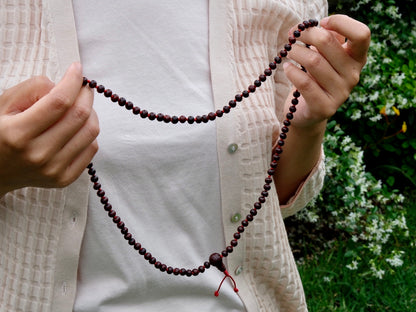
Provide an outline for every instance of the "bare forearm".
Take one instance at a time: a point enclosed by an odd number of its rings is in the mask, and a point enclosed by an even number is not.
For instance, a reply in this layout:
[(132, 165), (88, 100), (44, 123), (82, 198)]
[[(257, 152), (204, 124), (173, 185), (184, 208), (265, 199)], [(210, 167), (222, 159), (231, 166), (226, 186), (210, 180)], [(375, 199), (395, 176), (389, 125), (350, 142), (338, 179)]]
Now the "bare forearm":
[(284, 152), (283, 152), (274, 176), (275, 184), (279, 198), (280, 204), (285, 204), (293, 196), (300, 185), (307, 177), (320, 158), (322, 141), (324, 136), (326, 125), (326, 121), (324, 121), (319, 124), (306, 128), (300, 128), (293, 125), (289, 127), (289, 132), (283, 148)]

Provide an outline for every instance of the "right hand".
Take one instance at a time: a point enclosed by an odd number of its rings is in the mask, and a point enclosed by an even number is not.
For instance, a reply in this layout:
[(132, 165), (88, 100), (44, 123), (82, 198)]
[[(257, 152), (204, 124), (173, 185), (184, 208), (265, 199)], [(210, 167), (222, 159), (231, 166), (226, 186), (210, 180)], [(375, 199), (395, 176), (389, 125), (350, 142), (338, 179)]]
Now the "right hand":
[(99, 133), (98, 117), (92, 107), (94, 94), (92, 89), (82, 87), (82, 71), (80, 63), (73, 63), (68, 69), (61, 81), (56, 86), (46, 77), (37, 77), (29, 79), (5, 91), (0, 96), (0, 196), (10, 191), (27, 186), (52, 188), (57, 187), (64, 187), (70, 184), (78, 178), (94, 156), (98, 149), (96, 138)]

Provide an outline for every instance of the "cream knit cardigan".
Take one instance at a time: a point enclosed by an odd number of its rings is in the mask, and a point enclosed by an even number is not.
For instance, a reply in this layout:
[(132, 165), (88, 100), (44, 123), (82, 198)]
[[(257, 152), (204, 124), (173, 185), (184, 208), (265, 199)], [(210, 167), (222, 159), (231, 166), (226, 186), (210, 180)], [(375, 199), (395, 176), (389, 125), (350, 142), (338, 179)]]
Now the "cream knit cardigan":
[[(75, 296), (80, 248), (86, 223), (89, 186), (88, 177), (84, 174), (72, 185), (63, 189), (24, 188), (7, 194), (0, 199), (0, 311), (71, 312)], [(210, 60), (215, 105), (221, 109), (235, 93), (244, 90), (262, 71), (278, 52), (286, 41), (289, 27), (308, 18), (320, 18), (326, 14), (327, 4), (322, 0), (209, 0)], [(248, 311), (307, 311), (302, 285), (288, 242), (282, 218), (301, 209), (321, 188), (324, 172), (322, 156), (308, 178), (288, 204), (280, 209), (276, 192), (272, 188), (266, 205), (247, 229), (238, 247), (227, 260), (228, 269), (235, 275), (242, 299)], [(228, 242), (237, 228), (229, 219), (235, 212), (246, 215), (261, 190), (272, 152), (273, 140), (279, 128), (278, 118), (282, 115), (282, 105), (290, 87), (280, 67), (273, 78), (268, 81), (228, 116), (217, 121), (217, 130), (224, 231)], [(4, 90), (34, 75), (46, 75), (54, 81), (58, 81), (70, 63), (79, 60), (77, 40), (71, 0), (0, 0), (0, 31), (1, 51), (0, 90)], [(232, 154), (226, 150), (230, 143), (238, 144), (238, 150)]]

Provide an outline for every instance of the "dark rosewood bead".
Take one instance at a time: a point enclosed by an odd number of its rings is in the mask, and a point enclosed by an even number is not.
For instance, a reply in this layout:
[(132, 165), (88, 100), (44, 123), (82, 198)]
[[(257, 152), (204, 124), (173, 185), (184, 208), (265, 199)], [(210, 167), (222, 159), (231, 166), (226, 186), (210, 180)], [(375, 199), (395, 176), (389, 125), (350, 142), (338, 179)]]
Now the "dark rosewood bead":
[(125, 226), (126, 226), (123, 221), (119, 221), (121, 222), (117, 223), (117, 227), (121, 230), (122, 228), (123, 230)]
[(181, 276), (185, 276), (186, 274), (186, 269), (182, 268), (181, 268), (179, 272), (179, 273)]
[(230, 244), (231, 246), (236, 247), (238, 245), (238, 241), (235, 239), (231, 241)]
[(109, 211), (112, 210), (112, 205), (107, 203), (107, 204), (104, 205), (104, 209), (105, 211)]
[(258, 198), (258, 201), (261, 203), (265, 203), (266, 201), (265, 197), (263, 196), (262, 196)]
[(297, 108), (296, 110), (296, 106), (291, 106), (289, 109), (290, 112), (292, 113), (296, 112)]
[(275, 68), (276, 70), (277, 66), (275, 62), (273, 62), (269, 63), (269, 65), (270, 69), (274, 70)]
[(208, 115), (208, 119), (212, 121), (216, 119), (216, 113), (210, 112)]
[(269, 191), (271, 189), (271, 185), (269, 184), (265, 184), (263, 187), (263, 188), (265, 191)]
[(168, 115), (164, 115), (163, 121), (166, 123), (172, 122), (170, 121), (172, 120), (171, 117)]
[(123, 227), (125, 228), (121, 229), (121, 234), (125, 235), (126, 234), (128, 233), (128, 228), (127, 227)]
[(136, 242), (134, 238), (131, 238), (128, 242), (129, 245), (134, 246)]
[(246, 220), (250, 222), (254, 220), (253, 216), (250, 214), (249, 213), (246, 217)]
[(298, 24), (298, 29), (302, 31), (306, 29), (304, 28), (306, 28), (304, 24)]
[(92, 176), (90, 179), (91, 182), (97, 182), (98, 180), (98, 176)]
[(291, 102), (293, 105), (297, 105), (299, 102), (297, 98), (295, 98), (291, 100)]
[(89, 87), (91, 88), (95, 88), (97, 86), (97, 82), (95, 80), (91, 80), (89, 83)]
[(271, 177), (267, 177), (265, 180), (265, 183), (270, 184), (274, 181), (273, 180)]
[(243, 233), (245, 231), (244, 226), (239, 226), (237, 229), (237, 230), (239, 233)]
[[(270, 163), (270, 167), (274, 169), (277, 168), (278, 163), (276, 162), (278, 161), (273, 161)], [(270, 187), (270, 184), (265, 184), (269, 186), (267, 187)]]
[(179, 275), (180, 271), (180, 269), (178, 268), (174, 268), (173, 271), (174, 276), (175, 275)]
[(94, 176), (96, 174), (96, 170), (93, 168), (91, 168), (88, 170), (88, 174)]
[(112, 90), (110, 89), (106, 89), (104, 92), (104, 96), (107, 97), (111, 97), (112, 93)]
[(205, 271), (205, 267), (203, 266), (199, 266), (198, 269), (200, 273), (204, 273)]
[(283, 132), (281, 133), (280, 133), (279, 137), (283, 140), (285, 140), (287, 138), (287, 134)]
[(243, 227), (247, 227), (249, 224), (247, 220), (243, 220), (241, 223)]
[(100, 202), (104, 205), (108, 203), (108, 198), (104, 196), (104, 197), (101, 198)]
[(262, 191), (261, 194), (263, 197), (268, 197), (268, 192), (266, 191)]
[(88, 79), (85, 77), (83, 77), (83, 81), (82, 86), (86, 86), (88, 83)]
[(254, 93), (256, 90), (256, 86), (255, 85), (251, 85), (248, 87), (248, 91), (251, 93)]
[(242, 96), (245, 98), (249, 97), (249, 91), (245, 90), (242, 92)]
[(186, 275), (187, 277), (191, 277), (192, 275), (192, 271), (193, 270), (190, 269), (186, 270)]
[(218, 253), (214, 253), (210, 255), (209, 260), (209, 264), (213, 265), (214, 266), (222, 272), (224, 272), (226, 269), (224, 264), (223, 263), (222, 256)]
[(237, 103), (237, 101), (235, 100), (230, 100), (228, 104), (229, 106), (229, 107), (233, 108), (236, 107)]
[(129, 110), (133, 109), (134, 105), (131, 101), (127, 101), (129, 102), (126, 102), (125, 107), (128, 111)]
[(285, 126), (283, 127), (282, 127), (281, 131), (282, 129), (282, 133), (286, 133), (289, 132), (289, 128)]
[(136, 250), (140, 250), (141, 248), (141, 244), (140, 243), (136, 243), (134, 246), (135, 251)]
[(140, 255), (145, 255), (147, 251), (146, 250), (145, 248), (140, 248), (138, 252), (139, 252)]
[(192, 271), (192, 275), (195, 276), (199, 275), (199, 273), (200, 273), (198, 269), (193, 269)]
[(228, 246), (227, 245), (226, 250), (228, 254), (233, 252), (233, 247), (232, 246)]
[(97, 196), (100, 197), (104, 197), (105, 193), (102, 189), (99, 189), (97, 192)]
[(148, 116), (148, 111), (147, 110), (143, 110), (140, 112), (140, 116), (143, 118), (149, 117)]
[(228, 255), (228, 251), (227, 250), (223, 250), (221, 253), (221, 254), (223, 257), (227, 257)]
[(278, 141), (278, 145), (281, 146), (285, 145), (284, 144), (284, 141), (280, 139)]
[(156, 114), (153, 112), (148, 113), (148, 116), (147, 116), (149, 120), (155, 120), (156, 118)]
[(191, 116), (188, 116), (187, 120), (189, 124), (193, 124), (195, 120), (195, 117)]
[(260, 80), (256, 80), (255, 79), (254, 84), (256, 87), (260, 87), (262, 83), (261, 82)]
[[(237, 102), (241, 102), (243, 98), (243, 95), (241, 94), (237, 94), (236, 96), (235, 94), (235, 99)], [(229, 105), (231, 106), (230, 103)]]
[(161, 267), (162, 263), (159, 261), (158, 261), (154, 263), (155, 268), (159, 269)]
[(284, 48), (286, 51), (290, 51), (292, 48), (291, 44), (285, 44)]
[(296, 38), (295, 38), (292, 36), (289, 37), (289, 41), (291, 44), (295, 44), (296, 42)]
[(127, 233), (124, 235), (124, 239), (126, 240), (130, 240), (132, 238), (132, 234), (131, 233)]
[(117, 224), (121, 221), (121, 218), (119, 216), (115, 216), (114, 218), (113, 216), (113, 222)]
[(296, 98), (300, 97), (300, 94), (298, 90), (297, 90), (293, 92), (293, 96)]
[(301, 34), (299, 30), (295, 30), (293, 33), (293, 36), (296, 38), (300, 37)]
[(174, 269), (170, 266), (169, 266), (166, 271), (168, 275), (169, 274), (172, 274)]
[(279, 154), (283, 153), (283, 151), (280, 147), (276, 147), (275, 149), (275, 153), (278, 154)]
[(267, 78), (265, 74), (264, 76), (263, 74), (259, 76), (259, 80), (262, 82), (265, 82)]
[(118, 102), (119, 98), (120, 97), (116, 94), (112, 94), (111, 99), (111, 101), (115, 103), (116, 102)]
[(127, 101), (124, 97), (120, 97), (118, 101), (119, 106), (124, 106), (125, 105)]
[(160, 268), (161, 273), (162, 272), (165, 272), (167, 269), (167, 265), (166, 264), (162, 264)]
[(291, 125), (291, 124), (290, 120), (286, 120), (288, 119), (284, 120), (283, 124), (287, 127)]
[(237, 232), (235, 233), (234, 233), (233, 237), (235, 237), (233, 238), (237, 240), (241, 238), (241, 234)]
[(282, 57), (286, 57), (287, 55), (287, 51), (285, 50), (281, 50), (280, 53), (281, 58)]
[(132, 108), (134, 109), (132, 110), (133, 114), (138, 115), (140, 114), (140, 108), (136, 106)]
[(159, 121), (163, 121), (164, 119), (164, 114), (160, 113), (158, 115), (157, 113), (156, 119)]
[(253, 208), (255, 209), (251, 209), (250, 211), (250, 213), (252, 216), (256, 216), (257, 214), (257, 209)]
[(309, 21), (304, 21), (303, 23), (307, 29), (308, 28), (312, 25), (311, 24)]
[(149, 259), (149, 263), (151, 264), (155, 264), (157, 260), (155, 257), (151, 257), (153, 258)]
[(272, 72), (273, 71), (269, 68), (264, 70), (264, 74), (267, 76), (271, 76)]
[(95, 182), (93, 186), (93, 189), (98, 190), (101, 188), (101, 184), (97, 182)]
[(222, 117), (224, 112), (220, 110), (217, 110), (215, 114), (217, 115), (215, 116)]
[(253, 203), (255, 204), (253, 205), (256, 210), (258, 210), (262, 208), (261, 203), (259, 202), (255, 202), (257, 203)]
[(173, 124), (177, 124), (179, 122), (179, 118), (177, 116), (173, 116), (171, 117), (171, 121)]
[(201, 118), (203, 123), (207, 123), (209, 120), (207, 115), (203, 115)]
[(185, 123), (187, 120), (188, 119), (184, 116), (182, 114), (179, 118), (179, 122), (181, 123)]
[(112, 210), (111, 209), (108, 213), (108, 215), (110, 218), (114, 218), (112, 217), (116, 216), (116, 211)]
[(207, 262), (204, 262), (204, 267), (207, 269), (209, 269), (211, 265), (209, 261), (205, 261)]
[(279, 56), (277, 56), (274, 58), (274, 62), (277, 64), (280, 64), (282, 62), (282, 58), (279, 54)]
[(98, 85), (96, 89), (98, 93), (103, 93), (105, 91), (105, 87), (102, 85)]
[(293, 115), (292, 113), (288, 113), (287, 112), (286, 117), (288, 120), (292, 120), (294, 116)]
[(231, 106), (224, 106), (223, 109), (224, 114), (225, 113), (229, 113), (231, 109)]
[(195, 117), (195, 121), (198, 125), (199, 124), (202, 122), (202, 117), (198, 115), (198, 116)]

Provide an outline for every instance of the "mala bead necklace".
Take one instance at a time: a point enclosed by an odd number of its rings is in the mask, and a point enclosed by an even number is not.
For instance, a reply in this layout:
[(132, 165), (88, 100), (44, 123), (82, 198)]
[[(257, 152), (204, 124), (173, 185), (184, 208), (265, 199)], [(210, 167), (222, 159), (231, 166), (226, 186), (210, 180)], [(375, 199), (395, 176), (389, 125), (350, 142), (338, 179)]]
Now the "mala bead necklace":
[[(238, 242), (245, 230), (254, 219), (265, 202), (273, 180), (272, 178), (276, 170), (280, 155), (283, 151), (283, 148), (296, 108), (301, 93), (297, 90), (293, 92), (293, 97), (289, 111), (286, 115), (277, 145), (273, 153), (272, 159), (270, 167), (267, 171), (267, 176), (259, 197), (245, 218), (237, 228), (229, 245), (224, 250), (219, 253), (214, 253), (209, 256), (208, 260), (198, 267), (190, 269), (180, 268), (169, 266), (159, 261), (133, 237), (126, 225), (116, 213), (105, 194), (92, 163), (87, 166), (88, 172), (94, 189), (108, 215), (120, 231), (126, 241), (155, 268), (170, 275), (192, 277), (203, 273), (212, 266), (216, 267), (220, 271), (224, 273), (224, 277), (215, 293), (215, 297), (219, 295), (219, 291), (225, 279), (230, 278), (233, 283), (234, 291), (238, 292), (235, 281), (228, 272), (222, 260), (232, 253)], [(209, 122), (221, 117), (230, 112), (240, 102), (256, 91), (256, 88), (260, 87), (288, 54), (296, 40), (301, 36), (301, 32), (310, 27), (318, 26), (318, 20), (311, 19), (297, 25), (298, 27), (288, 39), (288, 43), (284, 45), (284, 47), (259, 77), (245, 90), (235, 96), (223, 109), (200, 116), (172, 116), (161, 113), (156, 114), (140, 108), (136, 106), (131, 102), (107, 89), (102, 85), (98, 85), (96, 81), (83, 78), (83, 86), (88, 86), (108, 98), (113, 102), (125, 107), (127, 110), (131, 110), (133, 114), (149, 120), (175, 124), (180, 123), (197, 124)], [(303, 67), (302, 70), (307, 71)]]

